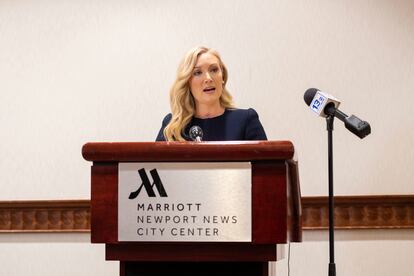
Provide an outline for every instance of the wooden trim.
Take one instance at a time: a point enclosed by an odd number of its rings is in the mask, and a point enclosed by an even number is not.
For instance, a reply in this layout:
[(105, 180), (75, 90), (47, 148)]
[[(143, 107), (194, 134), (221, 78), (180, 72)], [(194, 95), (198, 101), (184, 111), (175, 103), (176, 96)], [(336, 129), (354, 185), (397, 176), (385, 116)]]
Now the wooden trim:
[[(277, 256), (276, 247), (272, 244), (258, 244), (252, 245), (247, 243), (200, 242), (202, 243), (135, 243), (105, 244), (106, 251), (105, 256), (107, 260), (134, 261), (146, 262), (147, 261), (165, 261), (194, 262), (206, 261), (213, 262), (217, 261), (236, 262), (245, 261), (277, 261)], [(188, 252), (193, 252), (189, 256)]]
[[(339, 196), (335, 197), (335, 229), (414, 229), (414, 195), (385, 195), (383, 196)], [(328, 229), (328, 197), (306, 197), (302, 198), (303, 212), (303, 230), (309, 230)]]
[(288, 160), (293, 158), (294, 152), (294, 145), (289, 141), (222, 141), (220, 142), (119, 142), (111, 143), (107, 142), (91, 143), (85, 144), (82, 149), (82, 154), (85, 160), (96, 162), (159, 162), (163, 161), (174, 162), (216, 161), (215, 162), (239, 161)]
[[(0, 201), (0, 233), (12, 233), (21, 232), (25, 233), (48, 232), (90, 232), (90, 200), (42, 200), (36, 201), (30, 200), (28, 201)], [(335, 196), (335, 224), (337, 229), (414, 229), (414, 195), (386, 195), (382, 196)], [(323, 230), (328, 228), (328, 208), (327, 197), (302, 197), (303, 230)]]
[(27, 233), (46, 232), (90, 232), (90, 200), (29, 200), (27, 201), (0, 201), (0, 233), (4, 233), (23, 232)]

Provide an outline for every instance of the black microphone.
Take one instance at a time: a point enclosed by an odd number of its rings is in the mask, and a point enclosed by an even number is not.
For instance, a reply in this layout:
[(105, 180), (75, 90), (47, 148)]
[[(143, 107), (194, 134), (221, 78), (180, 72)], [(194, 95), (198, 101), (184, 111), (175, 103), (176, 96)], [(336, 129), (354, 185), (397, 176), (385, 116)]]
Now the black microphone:
[(201, 142), (203, 137), (203, 132), (200, 126), (194, 125), (196, 126), (192, 126), (189, 131), (189, 135), (192, 140), (196, 142)]
[(341, 102), (334, 97), (315, 88), (309, 88), (304, 95), (304, 100), (307, 105), (310, 106), (311, 110), (318, 114), (320, 116), (326, 117), (329, 116), (334, 116), (344, 122), (347, 129), (362, 139), (363, 138), (371, 133), (371, 128), (368, 122), (364, 121), (360, 119), (354, 115), (349, 116), (344, 113), (338, 109), (340, 103)]

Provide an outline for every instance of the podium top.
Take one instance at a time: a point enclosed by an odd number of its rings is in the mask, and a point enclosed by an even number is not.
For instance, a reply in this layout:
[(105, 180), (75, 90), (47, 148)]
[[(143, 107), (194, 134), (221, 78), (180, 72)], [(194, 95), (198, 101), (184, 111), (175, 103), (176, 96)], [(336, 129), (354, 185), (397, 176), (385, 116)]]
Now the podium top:
[(254, 161), (277, 160), (289, 160), (293, 158), (294, 154), (294, 145), (289, 141), (226, 141), (222, 142), (100, 142), (86, 143), (82, 148), (82, 154), (85, 160), (96, 162), (181, 162), (214, 161)]

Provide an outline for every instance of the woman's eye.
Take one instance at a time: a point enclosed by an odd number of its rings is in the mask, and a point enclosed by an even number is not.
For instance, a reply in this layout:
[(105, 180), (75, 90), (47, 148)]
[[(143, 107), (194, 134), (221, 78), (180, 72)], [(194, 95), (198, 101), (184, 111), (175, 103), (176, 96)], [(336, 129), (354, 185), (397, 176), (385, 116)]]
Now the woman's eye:
[(197, 76), (201, 75), (201, 71), (194, 71), (193, 74), (193, 76)]
[(212, 67), (211, 72), (216, 73), (217, 73), (219, 69), (217, 68), (213, 68)]

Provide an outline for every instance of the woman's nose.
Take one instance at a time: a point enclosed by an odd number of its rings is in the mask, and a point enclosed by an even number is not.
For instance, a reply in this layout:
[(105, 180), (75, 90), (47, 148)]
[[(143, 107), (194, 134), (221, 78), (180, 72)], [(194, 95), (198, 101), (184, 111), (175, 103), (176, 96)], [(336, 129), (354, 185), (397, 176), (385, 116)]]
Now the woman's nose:
[(209, 73), (207, 71), (206, 73), (205, 77), (206, 75), (205, 80), (207, 81), (211, 81), (212, 79)]

